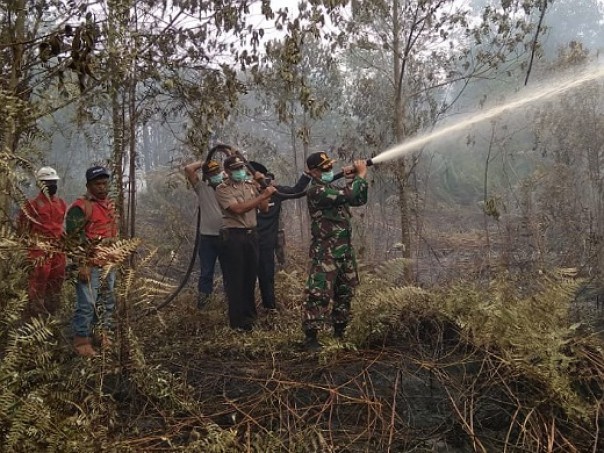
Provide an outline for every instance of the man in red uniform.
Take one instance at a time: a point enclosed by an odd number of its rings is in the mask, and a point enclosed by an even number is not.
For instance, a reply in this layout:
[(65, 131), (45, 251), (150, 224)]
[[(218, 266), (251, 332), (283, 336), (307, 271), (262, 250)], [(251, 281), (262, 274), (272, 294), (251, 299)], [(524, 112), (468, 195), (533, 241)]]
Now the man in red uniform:
[(106, 274), (102, 271), (102, 267), (109, 264), (98, 258), (98, 246), (114, 240), (118, 236), (115, 207), (113, 203), (108, 197), (110, 172), (102, 166), (93, 166), (86, 171), (87, 193), (72, 204), (67, 214), (66, 225), (67, 236), (86, 249), (87, 256), (78, 258), (78, 276), (76, 284), (76, 306), (72, 324), (74, 333), (74, 347), (78, 355), (88, 357), (97, 355), (91, 341), (93, 326), (100, 320), (102, 345), (106, 347), (110, 345), (109, 335), (113, 329), (113, 316), (116, 301), (114, 292), (115, 280), (115, 270), (109, 270)]
[(25, 318), (43, 315), (54, 314), (59, 306), (61, 289), (65, 278), (65, 254), (60, 251), (59, 242), (64, 232), (64, 220), (66, 209), (66, 202), (56, 195), (59, 177), (55, 169), (48, 167), (42, 167), (36, 173), (36, 178), (41, 188), (40, 192), (37, 197), (28, 201), (21, 209), (18, 219), (18, 229), (21, 234), (27, 234), (31, 242), (28, 257), (33, 266), (29, 279), (28, 289), (29, 303)]

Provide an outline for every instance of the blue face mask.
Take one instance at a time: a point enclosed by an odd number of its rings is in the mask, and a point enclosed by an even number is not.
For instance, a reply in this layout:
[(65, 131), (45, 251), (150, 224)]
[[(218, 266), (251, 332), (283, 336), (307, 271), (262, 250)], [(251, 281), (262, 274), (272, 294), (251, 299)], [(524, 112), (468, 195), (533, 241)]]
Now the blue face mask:
[(245, 181), (247, 173), (244, 169), (236, 169), (238, 170), (233, 170), (231, 173), (231, 177), (234, 181), (238, 182)]
[(219, 173), (219, 174), (211, 176), (209, 179), (210, 184), (216, 186), (222, 183), (223, 179), (223, 177), (222, 173)]
[(321, 175), (321, 181), (327, 183), (329, 183), (333, 181), (334, 175), (333, 170), (328, 170), (330, 171), (322, 172)]

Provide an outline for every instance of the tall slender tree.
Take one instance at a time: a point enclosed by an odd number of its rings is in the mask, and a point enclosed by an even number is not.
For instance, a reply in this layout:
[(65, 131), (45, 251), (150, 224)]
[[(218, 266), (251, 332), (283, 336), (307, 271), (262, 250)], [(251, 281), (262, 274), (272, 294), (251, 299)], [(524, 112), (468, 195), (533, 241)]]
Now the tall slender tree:
[[(400, 0), (381, 0), (373, 3), (352, 1), (352, 17), (347, 26), (348, 37), (354, 38), (350, 48), (360, 54), (356, 61), (366, 61), (363, 66), (364, 79), (380, 78), (383, 82), (374, 86), (387, 89), (391, 97), (389, 114), (382, 109), (372, 109), (387, 114), (376, 123), (390, 123), (390, 132), (382, 130), (376, 134), (399, 144), (421, 129), (429, 128), (445, 115), (471, 80), (493, 76), (494, 70), (505, 71), (525, 61), (517, 56), (526, 53), (530, 42), (531, 12), (538, 2), (526, 3), (521, 6), (511, 2), (484, 7), (479, 14), (451, 0), (404, 1)], [(412, 255), (411, 215), (413, 191), (410, 182), (416, 156), (412, 159), (402, 158), (395, 164), (394, 173), (398, 189), (403, 256), (409, 260)], [(411, 269), (407, 268), (406, 280), (411, 280)], [(374, 136), (374, 131), (367, 131), (366, 135)], [(377, 53), (383, 57), (374, 58)]]

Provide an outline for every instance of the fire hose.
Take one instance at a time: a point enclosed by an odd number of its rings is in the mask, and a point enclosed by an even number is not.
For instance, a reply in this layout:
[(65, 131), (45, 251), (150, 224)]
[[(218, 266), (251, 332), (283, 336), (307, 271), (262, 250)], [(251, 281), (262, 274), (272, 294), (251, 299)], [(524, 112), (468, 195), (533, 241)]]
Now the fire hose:
[(199, 248), (200, 236), (199, 231), (200, 229), (201, 213), (199, 206), (197, 210), (196, 235), (193, 250), (193, 252), (183, 279), (177, 288), (163, 301), (155, 307), (149, 308), (140, 314), (135, 320), (136, 321), (150, 314), (157, 312), (170, 304), (178, 295), (186, 285), (191, 274), (196, 260), (197, 253)]
[[(150, 314), (155, 313), (169, 305), (178, 295), (186, 285), (191, 274), (195, 263), (199, 247), (200, 237), (201, 209), (198, 205), (197, 212), (197, 216), (194, 247), (186, 272), (182, 280), (176, 289), (163, 301), (155, 307), (149, 308), (136, 318), (136, 320), (140, 319)], [(227, 157), (235, 155), (241, 159), (248, 170), (255, 175), (255, 170), (249, 162), (241, 152), (227, 145), (216, 145), (210, 151), (205, 161), (207, 163), (213, 159), (216, 152), (220, 152), (226, 155)], [(306, 194), (306, 190), (298, 193), (290, 194), (277, 193), (285, 199), (298, 198)], [(354, 171), (354, 167), (346, 167), (342, 171), (334, 175), (334, 181), (341, 179), (345, 174), (345, 170), (347, 172)], [(366, 166), (372, 166), (374, 162), (370, 159), (366, 159)], [(263, 180), (258, 182), (262, 188), (266, 188), (267, 184)]]
[[(183, 278), (178, 287), (163, 301), (155, 307), (149, 308), (140, 315), (136, 320), (144, 317), (150, 314), (155, 313), (169, 305), (178, 295), (186, 285), (191, 274), (197, 257), (199, 247), (200, 237), (201, 211), (200, 205), (197, 209), (194, 247), (192, 253), (187, 269)], [(233, 148), (226, 145), (217, 145), (211, 149), (206, 158), (205, 163), (207, 163), (212, 160), (216, 152), (221, 152), (227, 155), (227, 157), (233, 155)], [(247, 168), (251, 169), (250, 165), (244, 157), (238, 151), (238, 155), (245, 163)]]

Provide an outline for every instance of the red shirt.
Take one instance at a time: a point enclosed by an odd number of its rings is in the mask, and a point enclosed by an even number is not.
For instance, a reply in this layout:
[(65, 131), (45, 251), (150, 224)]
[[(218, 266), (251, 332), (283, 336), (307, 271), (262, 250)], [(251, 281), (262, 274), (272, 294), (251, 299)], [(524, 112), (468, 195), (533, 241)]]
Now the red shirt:
[(31, 235), (54, 239), (60, 239), (64, 231), (64, 220), (67, 207), (65, 201), (56, 195), (49, 197), (42, 192), (37, 197), (27, 202), (22, 208), (19, 214), (18, 221), (18, 226)]
[(113, 202), (108, 199), (101, 200), (88, 196), (76, 200), (72, 205), (70, 209), (74, 207), (80, 208), (85, 215), (84, 231), (87, 238), (91, 240), (96, 240), (100, 239), (113, 238), (117, 238), (117, 226), (115, 208)]

